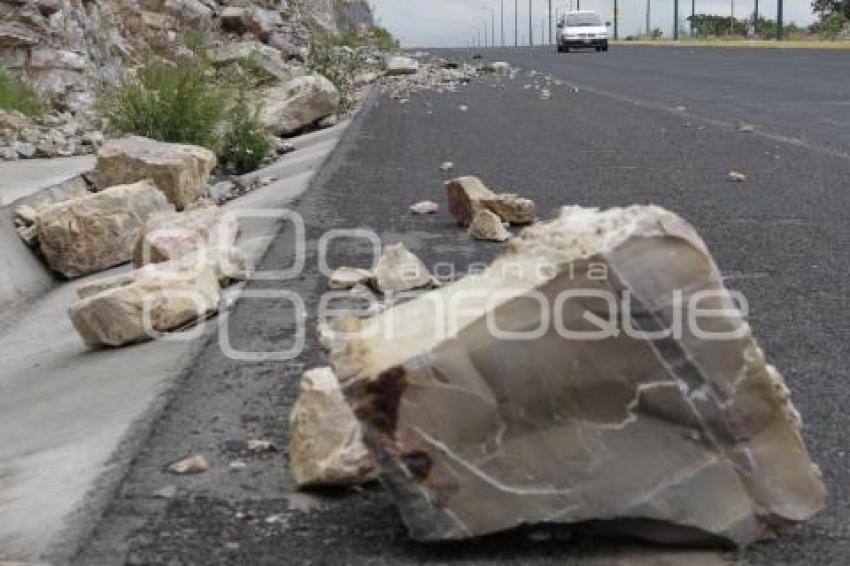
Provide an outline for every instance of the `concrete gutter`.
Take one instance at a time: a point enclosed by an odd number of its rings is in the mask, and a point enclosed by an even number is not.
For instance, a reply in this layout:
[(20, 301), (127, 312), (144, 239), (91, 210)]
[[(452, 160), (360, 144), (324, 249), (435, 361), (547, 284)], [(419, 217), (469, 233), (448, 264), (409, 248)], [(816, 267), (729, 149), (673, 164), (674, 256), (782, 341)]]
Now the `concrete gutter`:
[[(58, 284), (24, 307), (4, 312), (8, 327), (0, 335), (0, 493), (0, 561), (61, 564), (68, 562), (98, 519), (124, 475), (126, 468), (167, 400), (167, 395), (185, 366), (193, 360), (205, 340), (203, 336), (188, 340), (177, 334), (168, 339), (117, 349), (88, 351), (65, 316), (78, 286), (91, 280), (131, 269), (125, 265), (85, 278)], [(283, 208), (306, 189), (347, 128), (348, 122), (292, 140), (297, 150), (255, 175), (277, 177), (276, 182), (224, 205), (231, 210)], [(279, 219), (254, 217), (242, 222), (239, 246), (257, 261), (277, 232)], [(0, 245), (0, 262), (9, 257), (34, 271), (32, 263), (7, 243)], [(2, 232), (0, 242), (5, 242), (9, 232)], [(32, 285), (42, 284), (36, 276)]]

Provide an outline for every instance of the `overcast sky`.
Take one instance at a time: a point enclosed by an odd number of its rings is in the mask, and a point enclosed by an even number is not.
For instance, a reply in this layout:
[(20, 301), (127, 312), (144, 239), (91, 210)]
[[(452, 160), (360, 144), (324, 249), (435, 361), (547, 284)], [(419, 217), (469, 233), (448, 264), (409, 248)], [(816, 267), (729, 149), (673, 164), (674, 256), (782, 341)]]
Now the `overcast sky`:
[[(372, 0), (381, 23), (401, 39), (404, 46), (465, 46), (472, 33), (471, 26), (483, 27), (486, 15), (489, 34), (490, 13), (484, 6), (496, 8), (496, 31), (497, 43), (501, 40), (500, 23), (500, 0)], [(645, 27), (646, 0), (620, 0), (620, 32), (622, 36), (642, 32)], [(673, 0), (652, 0), (652, 27), (662, 27), (667, 37), (671, 34), (673, 18)], [(785, 20), (805, 25), (811, 22), (810, 0), (785, 0)], [(696, 12), (730, 15), (733, 0), (696, 0)], [(532, 0), (533, 6), (532, 20), (534, 27), (535, 43), (540, 39), (541, 23), (548, 10), (548, 0)], [(607, 20), (613, 19), (613, 0), (581, 0), (581, 8), (596, 10)], [(505, 8), (505, 30), (506, 42), (513, 44), (514, 34), (514, 0), (503, 0)], [(520, 42), (527, 41), (528, 31), (528, 0), (519, 0)], [(734, 0), (735, 13), (738, 18), (751, 14), (755, 0)], [(775, 18), (777, 0), (760, 0), (760, 10), (767, 18)], [(679, 0), (681, 18), (690, 15), (691, 0)], [(553, 7), (569, 5), (569, 0), (552, 0)]]

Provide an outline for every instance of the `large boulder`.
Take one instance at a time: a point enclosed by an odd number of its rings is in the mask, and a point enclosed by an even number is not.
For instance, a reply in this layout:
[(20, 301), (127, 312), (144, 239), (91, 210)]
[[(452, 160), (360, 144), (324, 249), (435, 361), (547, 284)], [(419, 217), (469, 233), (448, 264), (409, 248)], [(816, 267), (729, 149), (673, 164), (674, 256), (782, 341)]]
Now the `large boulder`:
[(326, 117), (335, 113), (339, 107), (340, 95), (335, 86), (325, 77), (314, 75), (297, 77), (280, 87), (274, 87), (267, 90), (264, 95), (264, 101), (259, 118), (260, 122), (266, 130), (277, 135), (289, 135), (313, 124)]
[(357, 485), (372, 479), (375, 466), (374, 460), (362, 440), (362, 428), (344, 399), (339, 382), (330, 367), (311, 369), (303, 375), (300, 386), (300, 395), (290, 415), (290, 439), (289, 460), (291, 473), (299, 487), (322, 486)]
[(132, 136), (108, 141), (97, 153), (96, 174), (98, 185), (104, 187), (139, 181), (143, 179), (152, 179), (154, 183), (177, 209), (181, 210), (198, 198), (206, 187), (210, 173), (216, 164), (216, 158), (213, 152), (203, 147), (189, 145), (165, 143), (138, 136)]
[(606, 210), (566, 207), (556, 220), (529, 227), (484, 271), (366, 319), (346, 316), (321, 333), (335, 371), (358, 418), (367, 426), (367, 443), (380, 463), (382, 478), (392, 494), (413, 537), (418, 540), (461, 539), (534, 523), (574, 523), (594, 521), (597, 527), (662, 542), (730, 542), (742, 546), (770, 535), (776, 526), (807, 519), (824, 507), (825, 491), (820, 472), (809, 458), (801, 433), (801, 420), (779, 371), (768, 364), (703, 241), (686, 221), (659, 207), (634, 207)]
[(81, 298), (69, 309), (69, 316), (76, 330), (87, 345), (94, 348), (105, 346), (115, 347), (156, 338), (162, 333), (181, 329), (215, 312), (218, 308), (220, 289), (217, 275), (212, 267), (193, 265), (177, 261), (159, 264), (134, 272), (131, 278), (125, 278), (118, 282), (115, 277), (98, 292), (91, 288), (87, 288), (79, 294)]
[(132, 260), (135, 268), (150, 263), (157, 263), (179, 258), (193, 252), (210, 248), (227, 248), (235, 243), (239, 229), (237, 217), (234, 213), (219, 208), (214, 205), (181, 212), (168, 212), (158, 213), (150, 217), (141, 228), (133, 246)]
[(46, 206), (38, 211), (36, 223), (38, 241), (49, 267), (67, 277), (75, 277), (97, 272), (129, 260), (132, 246), (138, 231), (150, 215), (158, 212), (174, 210), (162, 192), (149, 179), (132, 184), (115, 186), (100, 192)]

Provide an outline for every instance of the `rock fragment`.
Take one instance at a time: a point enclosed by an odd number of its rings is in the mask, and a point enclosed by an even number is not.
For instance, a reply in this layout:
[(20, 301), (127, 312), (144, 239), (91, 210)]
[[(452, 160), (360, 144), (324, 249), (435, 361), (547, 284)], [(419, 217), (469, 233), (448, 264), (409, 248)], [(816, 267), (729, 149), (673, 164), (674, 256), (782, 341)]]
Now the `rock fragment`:
[(357, 485), (367, 482), (374, 477), (375, 462), (362, 440), (362, 428), (344, 399), (339, 382), (330, 367), (311, 369), (303, 375), (300, 386), (300, 395), (290, 415), (290, 470), (299, 487)]
[(193, 252), (197, 252), (211, 248), (228, 248), (234, 245), (239, 231), (238, 221), (235, 214), (212, 205), (181, 212), (165, 212), (155, 214), (148, 218), (140, 229), (133, 245), (132, 260), (136, 268), (149, 263), (158, 263), (182, 257)]
[[(778, 524), (807, 520), (824, 506), (825, 490), (819, 469), (811, 462), (801, 435), (801, 420), (780, 373), (768, 363), (723, 283), (723, 277), (696, 231), (681, 218), (656, 206), (604, 210), (565, 207), (556, 220), (527, 227), (486, 270), (367, 319), (346, 316), (322, 337), (351, 406), (367, 430), (366, 441), (381, 465), (382, 480), (394, 497), (412, 537), (418, 540), (462, 539), (535, 523), (574, 523), (598, 520), (597, 527), (662, 542), (730, 542), (742, 546), (769, 535)], [(448, 318), (434, 305), (457, 305)]]
[(448, 172), (452, 170), (454, 166), (453, 162), (447, 161), (442, 163), (439, 167), (440, 171), (444, 172)]
[(373, 280), (375, 275), (372, 271), (364, 269), (349, 267), (340, 267), (333, 272), (328, 280), (327, 287), (332, 290), (344, 290), (351, 289), (359, 285), (369, 285)]
[(209, 175), (216, 164), (216, 156), (206, 148), (188, 145), (165, 143), (138, 136), (132, 136), (109, 141), (97, 152), (96, 177), (101, 188), (151, 179), (155, 185), (177, 209), (181, 210), (198, 198), (206, 187)]
[(501, 220), (512, 225), (522, 225), (534, 223), (537, 219), (537, 212), (535, 203), (530, 199), (521, 197), (510, 193), (499, 193), (493, 198), (485, 197), (480, 200), (480, 204), (485, 208), (491, 211), (501, 218)]
[(168, 466), (168, 471), (175, 474), (182, 475), (189, 475), (205, 473), (210, 469), (210, 465), (203, 455), (197, 454), (182, 459)]
[(736, 171), (730, 171), (727, 176), (727, 180), (731, 182), (735, 182), (739, 183), (747, 180), (747, 176), (743, 173)]
[(437, 282), (423, 262), (401, 243), (386, 246), (379, 260), (375, 270), (375, 284), (378, 290), (384, 293), (391, 292), (400, 292), (437, 285)]
[(106, 190), (44, 207), (39, 213), (36, 225), (41, 249), (49, 266), (66, 277), (76, 277), (100, 271), (129, 260), (131, 247), (139, 229), (152, 213), (174, 210), (157, 186), (147, 179), (133, 184), (114, 186)]
[(426, 200), (418, 202), (410, 206), (410, 210), (413, 214), (422, 215), (427, 215), (436, 213), (439, 209), (439, 205), (435, 202)]
[(536, 205), (531, 199), (523, 198), (511, 193), (496, 193), (487, 188), (479, 178), (472, 176), (465, 176), (450, 181), (445, 184), (450, 213), (457, 221), (460, 226), (468, 227), (476, 211), (482, 208), (487, 209), (499, 216), (502, 221), (518, 225), (533, 223), (537, 217)]
[(484, 72), (496, 75), (511, 75), (511, 65), (506, 62), (488, 62), (481, 68)]
[(501, 218), (489, 210), (481, 208), (475, 211), (472, 221), (468, 229), (468, 234), (471, 238), (479, 240), (503, 242), (511, 238), (511, 234), (507, 231), (502, 222)]
[(387, 64), (386, 75), (393, 76), (415, 74), (419, 71), (419, 63), (414, 59), (402, 56), (392, 56)]

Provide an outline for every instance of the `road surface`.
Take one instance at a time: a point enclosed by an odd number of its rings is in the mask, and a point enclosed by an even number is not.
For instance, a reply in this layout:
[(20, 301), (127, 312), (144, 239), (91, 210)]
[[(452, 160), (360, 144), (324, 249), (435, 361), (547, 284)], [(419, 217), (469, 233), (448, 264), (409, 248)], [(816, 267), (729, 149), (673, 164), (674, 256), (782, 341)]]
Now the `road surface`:
[[(846, 434), (850, 427), (850, 394), (846, 369), (850, 346), (850, 286), (849, 159), (844, 153), (850, 132), (830, 125), (831, 105), (846, 104), (849, 55), (808, 51), (615, 49), (606, 55), (503, 51), (486, 57), (509, 60), (525, 70), (511, 81), (478, 80), (456, 93), (420, 93), (404, 105), (378, 94), (370, 101), (311, 188), (294, 206), (307, 225), (306, 269), (285, 283), (255, 282), (250, 288), (297, 292), (307, 307), (306, 348), (294, 361), (247, 362), (227, 358), (214, 336), (192, 368), (131, 468), (126, 481), (79, 559), (79, 564), (415, 564), (422, 563), (497, 564), (845, 564), (850, 562), (850, 464)], [(508, 533), (472, 542), (427, 546), (409, 542), (391, 501), (378, 485), (348, 493), (298, 494), (286, 466), (287, 420), (302, 369), (325, 363), (312, 328), (326, 279), (317, 271), (316, 242), (329, 229), (371, 228), (387, 243), (402, 240), (428, 264), (451, 261), (461, 273), (472, 262), (488, 261), (501, 249), (499, 244), (470, 241), (444, 211), (432, 217), (412, 217), (407, 206), (425, 198), (442, 202), (442, 161), (454, 161), (454, 175), (477, 174), (491, 186), (514, 190), (535, 199), (545, 218), (565, 203), (601, 207), (652, 202), (677, 211), (698, 228), (716, 257), (729, 285), (749, 297), (751, 323), (769, 359), (783, 371), (806, 423), (803, 434), (830, 490), (829, 507), (811, 521), (742, 552), (665, 549), (549, 533)], [(263, 351), (286, 348), (296, 339), (299, 320), (286, 300), (242, 300), (228, 317), (228, 335), (236, 348)], [(169, 462), (198, 451), (213, 463), (213, 470), (199, 477), (175, 477), (162, 471)], [(293, 265), (293, 227), (285, 225), (264, 260), (264, 270)], [(332, 247), (330, 265), (367, 266), (371, 260), (366, 246)], [(580, 87), (554, 86), (551, 99), (541, 99), (527, 70), (544, 71)], [(274, 439), (281, 451), (259, 456), (248, 453), (244, 442), (253, 436)], [(748, 181), (734, 185), (725, 179), (730, 169), (746, 173)], [(753, 133), (737, 132), (736, 123), (744, 119), (760, 127)], [(155, 496), (164, 486), (177, 488), (173, 498)], [(237, 459), (247, 464), (239, 470), (229, 467)], [(471, 52), (445, 52), (452, 57), (470, 56)], [(846, 120), (847, 112), (835, 111), (835, 120)]]

